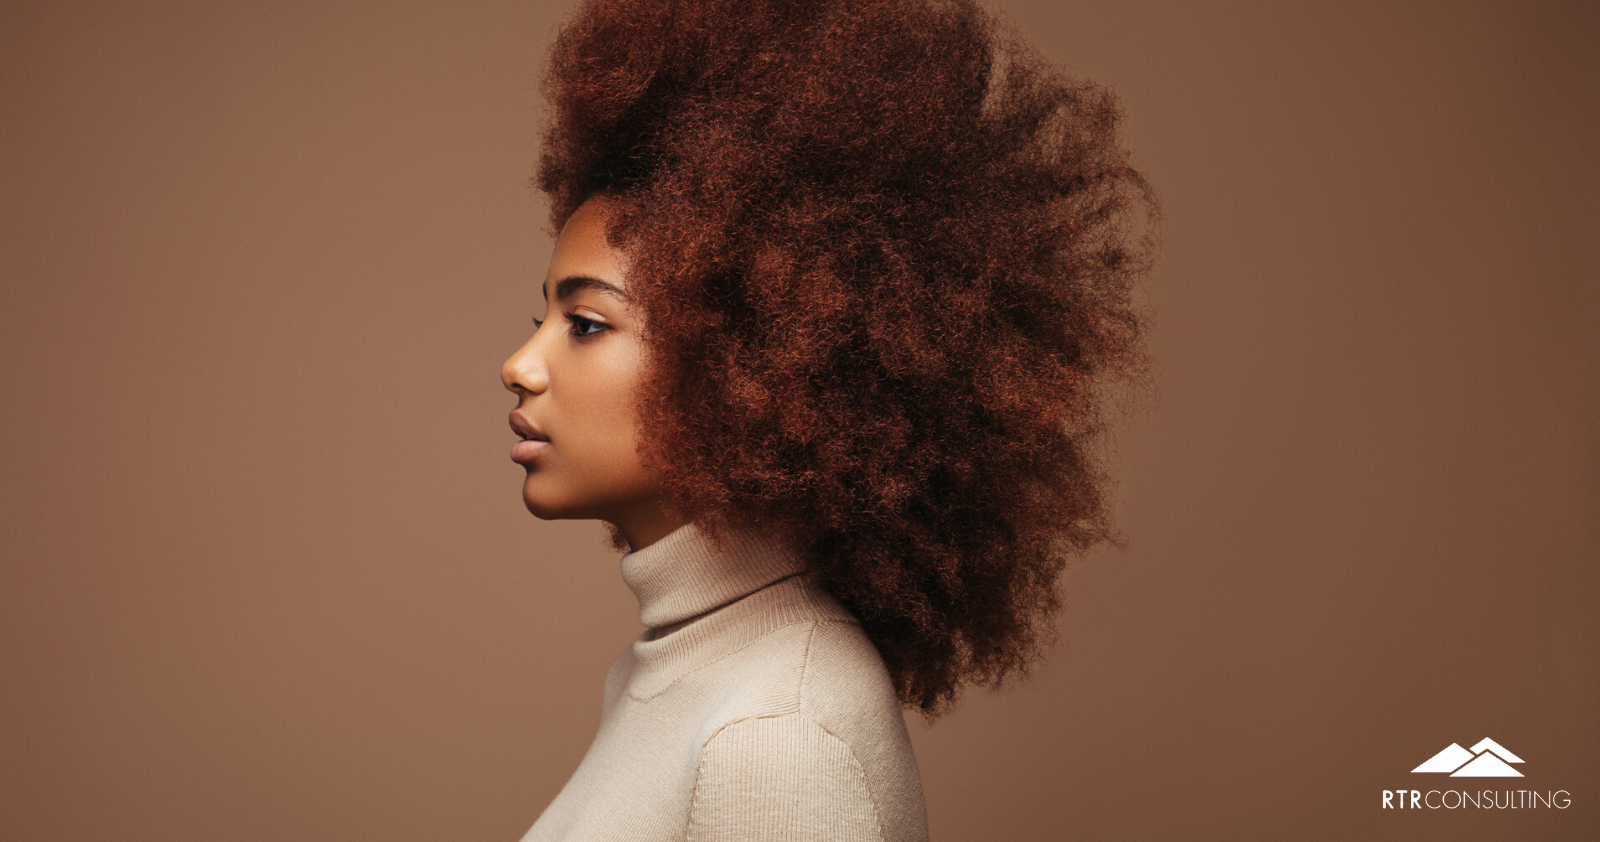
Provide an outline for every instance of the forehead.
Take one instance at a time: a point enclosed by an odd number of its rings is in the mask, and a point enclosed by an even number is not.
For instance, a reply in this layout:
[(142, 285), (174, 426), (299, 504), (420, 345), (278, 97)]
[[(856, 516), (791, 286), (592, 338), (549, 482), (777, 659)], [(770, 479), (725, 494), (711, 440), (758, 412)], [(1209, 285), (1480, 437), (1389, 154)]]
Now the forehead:
[(555, 285), (568, 278), (585, 277), (597, 279), (625, 289), (626, 255), (620, 250), (610, 245), (606, 238), (606, 226), (611, 214), (611, 200), (595, 197), (585, 202), (569, 219), (559, 235), (546, 279), (546, 294), (556, 294)]

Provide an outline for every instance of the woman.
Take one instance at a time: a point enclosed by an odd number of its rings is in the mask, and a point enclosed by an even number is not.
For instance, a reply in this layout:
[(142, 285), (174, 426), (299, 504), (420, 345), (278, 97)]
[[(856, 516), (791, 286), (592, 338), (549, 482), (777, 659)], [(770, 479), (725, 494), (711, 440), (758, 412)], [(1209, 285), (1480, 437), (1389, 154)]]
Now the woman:
[(968, 0), (594, 0), (579, 10), (557, 39), (546, 83), (555, 108), (538, 179), (560, 233), (544, 289), (549, 315), (501, 372), (518, 401), (512, 458), (527, 468), (523, 499), (539, 518), (598, 518), (610, 524), (647, 630), (612, 666), (594, 745), (526, 839), (925, 839), (922, 791), (900, 706), (936, 716), (969, 684), (996, 685), (1025, 669), (1048, 637), (1064, 561), (1110, 536), (1103, 474), (1093, 459), (1107, 381), (1140, 372), (1143, 325), (1128, 296), (1145, 267), (1153, 200), (1119, 144), (1117, 105), (1105, 90), (1056, 75)]

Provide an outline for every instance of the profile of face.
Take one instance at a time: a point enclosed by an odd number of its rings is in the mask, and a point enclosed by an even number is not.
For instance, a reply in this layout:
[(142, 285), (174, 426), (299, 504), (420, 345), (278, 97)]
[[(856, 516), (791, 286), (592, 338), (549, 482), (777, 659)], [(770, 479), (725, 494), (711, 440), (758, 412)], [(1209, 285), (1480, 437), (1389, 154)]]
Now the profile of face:
[(645, 468), (639, 456), (635, 395), (646, 359), (640, 320), (628, 299), (626, 254), (607, 243), (606, 226), (615, 200), (597, 196), (584, 203), (569, 219), (558, 238), (543, 288), (547, 311), (531, 338), (502, 365), (501, 381), (519, 400), (509, 420), (519, 439), (512, 447), (511, 459), (527, 469), (522, 494), (528, 510), (541, 519), (601, 519), (613, 524), (633, 549), (641, 549), (678, 525), (662, 512), (660, 475)]

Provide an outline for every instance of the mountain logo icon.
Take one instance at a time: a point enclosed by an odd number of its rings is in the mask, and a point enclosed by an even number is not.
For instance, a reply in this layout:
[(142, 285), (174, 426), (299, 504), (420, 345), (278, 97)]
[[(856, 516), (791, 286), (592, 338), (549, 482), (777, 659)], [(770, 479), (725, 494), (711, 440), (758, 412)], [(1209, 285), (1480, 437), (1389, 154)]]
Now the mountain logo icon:
[(1454, 743), (1414, 769), (1412, 773), (1449, 773), (1451, 777), (1522, 777), (1523, 775), (1507, 764), (1520, 764), (1524, 761), (1491, 739), (1485, 738), (1468, 750)]

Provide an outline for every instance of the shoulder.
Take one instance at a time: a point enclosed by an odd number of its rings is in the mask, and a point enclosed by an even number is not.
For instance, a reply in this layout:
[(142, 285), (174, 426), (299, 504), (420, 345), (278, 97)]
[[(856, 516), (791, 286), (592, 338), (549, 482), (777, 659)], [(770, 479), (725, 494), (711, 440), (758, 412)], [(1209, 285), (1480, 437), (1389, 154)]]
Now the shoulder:
[(698, 756), (688, 821), (688, 839), (925, 840), (926, 820), (920, 781), (903, 719), (890, 679), (876, 650), (855, 622), (818, 619), (790, 627), (763, 642), (784, 655), (762, 660), (778, 668), (745, 686), (746, 703), (733, 706), (739, 713), (722, 724), (703, 743)]
[(849, 740), (861, 728), (886, 719), (903, 728), (899, 704), (891, 679), (879, 653), (857, 621), (829, 595), (815, 588), (774, 586), (774, 592), (792, 591), (784, 597), (786, 607), (802, 597), (806, 602), (803, 609), (716, 665), (717, 676), (706, 677), (729, 692), (720, 708), (718, 726), (740, 719), (779, 716), (796, 712), (807, 715), (820, 726)]
[(899, 705), (890, 676), (876, 648), (860, 626), (853, 622), (818, 622), (811, 626), (807, 641), (803, 674), (798, 688), (798, 703), (801, 709), (825, 724), (848, 728), (860, 723), (863, 716), (880, 717), (890, 714), (900, 722)]

